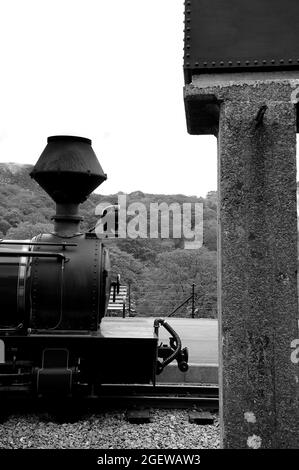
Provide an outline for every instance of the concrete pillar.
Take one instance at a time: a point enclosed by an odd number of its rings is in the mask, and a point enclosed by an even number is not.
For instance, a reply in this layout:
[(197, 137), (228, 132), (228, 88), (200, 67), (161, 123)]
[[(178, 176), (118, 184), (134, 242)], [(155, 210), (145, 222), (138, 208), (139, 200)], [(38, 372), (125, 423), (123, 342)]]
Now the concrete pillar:
[(299, 410), (296, 390), (299, 373), (298, 366), (291, 362), (291, 342), (298, 337), (297, 304), (297, 228), (296, 205), (296, 108), (293, 102), (299, 81), (276, 75), (268, 78), (253, 76), (246, 80), (233, 77), (211, 78), (196, 78), (186, 88), (185, 94), (187, 115), (195, 133), (199, 133), (200, 127), (208, 134), (205, 122), (210, 122), (210, 130), (218, 134), (219, 247), (218, 254), (219, 319), (219, 343), (220, 347), (219, 368), (221, 428), (223, 448), (299, 448)]

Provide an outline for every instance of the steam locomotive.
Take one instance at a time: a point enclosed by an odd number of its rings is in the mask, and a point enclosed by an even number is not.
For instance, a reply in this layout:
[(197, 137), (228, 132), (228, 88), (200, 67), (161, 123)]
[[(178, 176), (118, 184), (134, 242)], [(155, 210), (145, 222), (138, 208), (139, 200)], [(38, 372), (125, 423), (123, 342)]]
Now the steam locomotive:
[[(169, 363), (175, 360), (182, 371), (187, 370), (188, 350), (182, 348), (179, 336), (164, 319), (156, 319), (152, 328), (143, 319), (106, 318), (111, 284), (117, 292), (119, 283), (110, 279), (110, 265), (108, 249), (94, 232), (81, 233), (80, 226), (79, 206), (106, 177), (88, 139), (74, 136), (53, 136), (48, 138), (47, 144), (30, 175), (52, 198), (56, 204), (53, 233), (40, 234), (28, 241), (0, 240), (0, 391), (25, 391), (42, 396), (52, 395), (74, 396), (78, 393), (82, 394), (96, 393), (102, 384), (155, 383), (156, 377)], [(167, 329), (170, 336), (169, 344), (159, 343), (158, 333), (161, 326)]]

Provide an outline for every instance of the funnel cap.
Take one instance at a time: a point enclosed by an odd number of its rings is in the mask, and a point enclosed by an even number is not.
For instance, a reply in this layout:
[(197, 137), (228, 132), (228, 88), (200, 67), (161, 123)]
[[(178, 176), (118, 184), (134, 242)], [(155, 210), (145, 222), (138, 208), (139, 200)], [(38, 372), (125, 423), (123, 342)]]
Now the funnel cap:
[(30, 175), (37, 181), (37, 182), (50, 196), (57, 203), (79, 203), (84, 202), (91, 192), (99, 186), (107, 177), (103, 171), (99, 162), (91, 146), (91, 140), (83, 137), (59, 135), (48, 137), (46, 146)]

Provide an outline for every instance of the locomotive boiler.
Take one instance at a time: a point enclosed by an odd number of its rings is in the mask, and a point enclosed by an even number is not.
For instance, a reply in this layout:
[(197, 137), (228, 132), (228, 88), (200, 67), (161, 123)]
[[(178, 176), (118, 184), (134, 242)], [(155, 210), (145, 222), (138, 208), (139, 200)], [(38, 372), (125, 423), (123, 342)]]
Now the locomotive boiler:
[[(187, 370), (187, 349), (182, 349), (180, 339), (174, 330), (162, 319), (157, 319), (152, 326), (142, 318), (106, 318), (111, 284), (116, 291), (119, 283), (110, 279), (109, 250), (94, 232), (82, 233), (80, 227), (79, 206), (106, 178), (88, 138), (70, 136), (51, 136), (31, 175), (56, 203), (53, 233), (40, 234), (29, 240), (0, 240), (0, 391), (25, 390), (42, 396), (49, 394), (72, 395), (96, 392), (102, 384), (155, 383), (156, 376), (171, 362), (176, 360), (181, 371)], [(160, 326), (165, 327), (170, 335), (169, 345), (160, 344), (158, 336)]]

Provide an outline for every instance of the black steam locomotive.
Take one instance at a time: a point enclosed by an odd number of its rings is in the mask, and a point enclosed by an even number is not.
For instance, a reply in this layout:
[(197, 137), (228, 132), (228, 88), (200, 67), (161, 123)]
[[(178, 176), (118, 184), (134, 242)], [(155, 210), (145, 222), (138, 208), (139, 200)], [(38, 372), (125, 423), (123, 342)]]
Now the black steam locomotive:
[[(187, 370), (187, 349), (182, 349), (180, 339), (174, 330), (162, 319), (157, 319), (151, 328), (142, 318), (104, 318), (107, 311), (111, 283), (118, 290), (118, 281), (111, 282), (109, 251), (94, 232), (82, 233), (79, 228), (81, 218), (78, 212), (79, 206), (106, 177), (91, 146), (91, 140), (80, 137), (54, 136), (48, 138), (48, 143), (35, 166), (31, 175), (56, 203), (56, 213), (54, 217), (54, 232), (36, 236), (32, 240), (18, 241), (0, 240), (0, 391), (25, 390), (42, 396), (53, 393), (70, 396), (79, 393), (93, 393), (103, 384), (155, 383), (156, 376), (173, 360), (177, 360), (180, 370)], [(170, 345), (159, 344), (158, 329), (162, 324), (170, 334)]]

